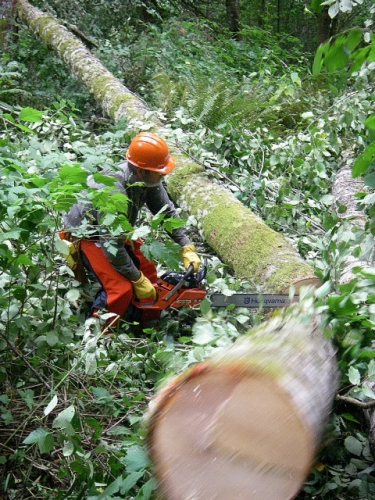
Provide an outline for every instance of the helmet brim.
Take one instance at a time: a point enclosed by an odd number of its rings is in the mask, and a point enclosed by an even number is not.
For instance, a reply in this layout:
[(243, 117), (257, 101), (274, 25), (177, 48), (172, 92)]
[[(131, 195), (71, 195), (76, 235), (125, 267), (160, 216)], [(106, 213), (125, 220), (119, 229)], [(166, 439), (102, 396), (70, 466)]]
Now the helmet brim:
[(156, 172), (160, 174), (165, 175), (173, 170), (175, 166), (175, 161), (173, 157), (169, 154), (165, 165), (161, 167), (147, 167), (149, 166), (143, 164), (141, 165), (136, 162), (130, 158), (130, 155), (128, 154), (129, 150), (126, 152), (126, 156), (127, 160), (138, 168), (151, 171)]

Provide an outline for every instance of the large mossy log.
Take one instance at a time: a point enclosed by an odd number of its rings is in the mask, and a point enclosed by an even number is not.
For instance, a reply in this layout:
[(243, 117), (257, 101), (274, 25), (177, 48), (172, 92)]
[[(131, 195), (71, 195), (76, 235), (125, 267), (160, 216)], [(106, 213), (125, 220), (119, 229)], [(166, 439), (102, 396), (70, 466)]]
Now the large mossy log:
[[(315, 277), (312, 269), (287, 242), (282, 236), (272, 230), (234, 197), (232, 193), (206, 175), (202, 166), (195, 163), (178, 149), (172, 147), (171, 151), (177, 162), (177, 166), (167, 180), (168, 191), (173, 199), (190, 213), (195, 215), (199, 221), (202, 233), (206, 241), (214, 250), (222, 261), (233, 269), (237, 277), (246, 279), (255, 284), (258, 291), (279, 293), (286, 291), (292, 284), (297, 291), (301, 285), (320, 285), (320, 280)], [(137, 119), (141, 122), (150, 124), (153, 131), (164, 135), (163, 126), (155, 119), (148, 116), (149, 112), (142, 101), (129, 90), (101, 64), (82, 43), (55, 19), (32, 6), (25, 0), (16, 0), (16, 10), (19, 18), (33, 30), (48, 47), (56, 51), (60, 58), (68, 64), (78, 79), (84, 83), (105, 112), (116, 122), (125, 116), (129, 119)]]
[(239, 338), (230, 348), (176, 376), (159, 391), (152, 402), (147, 420), (149, 450), (159, 484), (162, 498), (166, 500), (205, 500), (209, 499), (222, 500), (288, 500), (298, 494), (309, 472), (328, 419), (338, 382), (338, 372), (333, 348), (325, 336), (318, 317), (308, 307), (298, 304)]

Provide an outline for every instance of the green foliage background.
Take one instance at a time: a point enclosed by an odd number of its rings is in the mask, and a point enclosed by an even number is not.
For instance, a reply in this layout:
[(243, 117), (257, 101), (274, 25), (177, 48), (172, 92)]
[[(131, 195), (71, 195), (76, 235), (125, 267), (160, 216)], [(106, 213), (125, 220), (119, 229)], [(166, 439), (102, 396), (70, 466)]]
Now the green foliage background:
[[(51, 2), (38, 4), (77, 26), (92, 39), (92, 51), (167, 124), (168, 139), (184, 149), (274, 229), (282, 233), (311, 265), (324, 284), (315, 294), (316, 307), (324, 314), (331, 328), (342, 378), (339, 394), (319, 457), (298, 498), (348, 499), (375, 498), (374, 461), (370, 446), (369, 425), (362, 406), (374, 402), (375, 353), (373, 343), (375, 323), (374, 214), (374, 144), (373, 37), (364, 42), (362, 30), (353, 30), (321, 46), (317, 52), (306, 52), (307, 43), (292, 30), (280, 35), (268, 24), (243, 23), (241, 42), (233, 40), (218, 22), (225, 14), (217, 2), (214, 20), (199, 18), (169, 2), (158, 2), (158, 9), (142, 2), (112, 2), (110, 12), (106, 2), (97, 2), (91, 10), (86, 2)], [(61, 213), (77, 200), (89, 173), (95, 173), (100, 165), (111, 169), (122, 158), (132, 132), (125, 122), (115, 126), (108, 121), (61, 61), (41, 45), (26, 28), (13, 23), (0, 59), (0, 170), (1, 174), (0, 261), (0, 429), (0, 490), (6, 499), (79, 499), (152, 498), (156, 485), (145, 449), (142, 419), (154, 391), (166, 376), (210, 355), (264, 319), (262, 311), (211, 309), (209, 301), (203, 302), (200, 311), (171, 312), (163, 318), (159, 329), (144, 331), (124, 322), (118, 335), (104, 336), (97, 324), (84, 323), (85, 307), (81, 293), (93, 294), (92, 286), (82, 289), (61, 257), (57, 235)], [(354, 175), (363, 175), (366, 187), (357, 200), (368, 217), (364, 229), (338, 219), (330, 192), (337, 170), (343, 165), (342, 152), (348, 152)], [(208, 286), (211, 291), (248, 290), (250, 285), (234, 278), (205, 245), (199, 234), (199, 220), (183, 215), (200, 251), (208, 257)], [(147, 212), (138, 231), (145, 238), (148, 252), (157, 252), (160, 270), (176, 266), (176, 254)], [(345, 260), (351, 253), (369, 265), (355, 270), (356, 278), (342, 286), (338, 280)], [(111, 217), (112, 231), (127, 231), (117, 219)], [(111, 200), (106, 201), (108, 214), (113, 212)], [(292, 18), (297, 25), (300, 13)]]

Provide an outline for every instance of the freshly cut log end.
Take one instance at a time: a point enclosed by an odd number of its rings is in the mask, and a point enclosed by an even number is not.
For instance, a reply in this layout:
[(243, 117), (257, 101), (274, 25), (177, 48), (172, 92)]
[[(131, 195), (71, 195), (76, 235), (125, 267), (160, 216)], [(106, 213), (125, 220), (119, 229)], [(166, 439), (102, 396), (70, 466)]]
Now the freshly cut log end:
[(294, 306), (242, 336), (229, 348), (219, 352), (210, 359), (196, 365), (175, 377), (155, 397), (148, 415), (148, 446), (163, 500), (290, 500), (298, 494), (308, 474), (328, 418), (337, 387), (337, 367), (333, 349), (320, 327), (319, 318), (299, 305)]
[(238, 375), (235, 370), (212, 371), (208, 370), (197, 377), (190, 378), (168, 397), (159, 412), (154, 415), (152, 425), (153, 430), (150, 439), (150, 454), (156, 466), (156, 475), (160, 483), (163, 498), (170, 500), (226, 500), (230, 499), (257, 500), (283, 500), (293, 498), (301, 488), (314, 456), (315, 449), (313, 439), (306, 430), (287, 395), (269, 379), (257, 374)]

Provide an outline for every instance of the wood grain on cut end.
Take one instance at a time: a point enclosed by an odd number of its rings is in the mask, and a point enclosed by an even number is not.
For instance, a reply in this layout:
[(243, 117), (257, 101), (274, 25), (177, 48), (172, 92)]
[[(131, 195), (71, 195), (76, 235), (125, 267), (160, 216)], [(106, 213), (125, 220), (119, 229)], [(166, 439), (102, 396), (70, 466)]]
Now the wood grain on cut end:
[(256, 374), (236, 374), (235, 370), (212, 370), (191, 378), (170, 393), (153, 417), (150, 444), (150, 453), (153, 460), (163, 496), (167, 500), (236, 500), (287, 500), (296, 495), (304, 481), (315, 452), (314, 444), (288, 396), (271, 380)]

